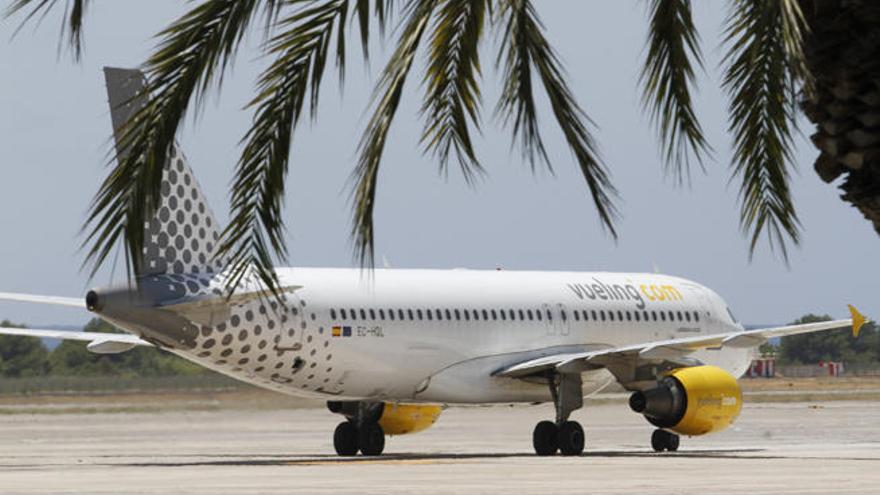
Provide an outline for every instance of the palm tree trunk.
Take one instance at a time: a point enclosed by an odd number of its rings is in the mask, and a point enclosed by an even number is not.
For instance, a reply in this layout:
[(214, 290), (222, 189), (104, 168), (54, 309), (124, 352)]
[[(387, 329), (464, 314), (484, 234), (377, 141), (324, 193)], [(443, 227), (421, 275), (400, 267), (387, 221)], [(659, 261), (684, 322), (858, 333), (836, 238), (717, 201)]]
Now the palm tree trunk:
[(823, 180), (829, 183), (844, 174), (844, 179), (840, 187), (844, 193), (841, 197), (855, 206), (873, 225), (880, 235), (880, 0), (800, 0), (810, 31), (806, 37), (805, 51), (807, 63), (815, 78), (815, 91), (804, 98), (803, 108), (807, 116), (817, 127), (817, 132), (810, 137), (821, 153), (813, 166)]

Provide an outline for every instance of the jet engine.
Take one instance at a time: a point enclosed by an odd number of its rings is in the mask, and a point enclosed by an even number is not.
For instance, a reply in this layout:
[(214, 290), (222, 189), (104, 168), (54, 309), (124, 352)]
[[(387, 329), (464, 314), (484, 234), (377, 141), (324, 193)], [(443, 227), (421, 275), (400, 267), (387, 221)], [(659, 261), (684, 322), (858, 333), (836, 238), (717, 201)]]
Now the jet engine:
[(630, 398), (630, 407), (636, 412), (643, 414), (649, 422), (658, 427), (685, 435), (694, 436), (722, 430), (732, 424), (739, 414), (742, 404), (742, 393), (736, 379), (726, 371), (716, 366), (699, 366), (675, 369), (660, 379), (655, 387), (650, 389), (634, 392)]
[(385, 434), (392, 435), (399, 435), (419, 432), (428, 428), (434, 424), (438, 418), (441, 412), (441, 406), (437, 405), (400, 404), (384, 403), (383, 410), (378, 422)]
[(405, 404), (382, 402), (330, 401), (327, 404), (329, 410), (334, 413), (343, 415), (351, 421), (358, 423), (366, 421), (378, 423), (385, 435), (399, 435), (420, 432), (432, 426), (438, 418), (442, 410), (441, 405), (427, 404)]

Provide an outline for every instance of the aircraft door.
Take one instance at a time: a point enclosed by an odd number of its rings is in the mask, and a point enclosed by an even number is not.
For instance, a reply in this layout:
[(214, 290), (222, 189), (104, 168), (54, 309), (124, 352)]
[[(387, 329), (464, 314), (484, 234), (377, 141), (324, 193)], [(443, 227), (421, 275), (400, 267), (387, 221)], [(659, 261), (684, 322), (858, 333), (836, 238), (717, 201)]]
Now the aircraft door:
[(302, 342), (306, 328), (306, 321), (304, 313), (304, 305), (298, 296), (292, 293), (287, 293), (285, 297), (286, 304), (274, 314), (270, 312), (267, 316), (276, 320), (278, 331), (279, 340), (276, 348), (280, 350), (298, 350), (302, 348)]
[(571, 324), (570, 319), (572, 316), (564, 304), (557, 304), (557, 310), (554, 321), (557, 326), (559, 335), (565, 336), (569, 335)]

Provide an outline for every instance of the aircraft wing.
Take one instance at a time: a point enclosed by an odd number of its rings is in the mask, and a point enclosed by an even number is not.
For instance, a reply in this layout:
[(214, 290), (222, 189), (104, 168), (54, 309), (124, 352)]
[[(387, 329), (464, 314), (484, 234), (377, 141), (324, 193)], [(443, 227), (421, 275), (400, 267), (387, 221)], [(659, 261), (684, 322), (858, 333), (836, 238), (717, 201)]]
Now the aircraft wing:
[(112, 354), (126, 351), (136, 346), (151, 346), (153, 345), (133, 335), (96, 332), (89, 332), (20, 328), (0, 327), (0, 335), (21, 336), (40, 338), (51, 338), (55, 339), (88, 341), (87, 349), (92, 352), (100, 354)]
[(590, 369), (605, 367), (622, 360), (667, 361), (686, 363), (689, 354), (702, 349), (739, 348), (748, 348), (760, 346), (771, 338), (851, 327), (856, 338), (861, 327), (867, 320), (853, 306), (849, 306), (853, 318), (832, 321), (723, 333), (649, 342), (619, 347), (579, 353), (564, 353), (546, 356), (511, 365), (497, 371), (492, 375), (518, 378), (525, 377), (553, 369), (560, 372), (578, 372)]

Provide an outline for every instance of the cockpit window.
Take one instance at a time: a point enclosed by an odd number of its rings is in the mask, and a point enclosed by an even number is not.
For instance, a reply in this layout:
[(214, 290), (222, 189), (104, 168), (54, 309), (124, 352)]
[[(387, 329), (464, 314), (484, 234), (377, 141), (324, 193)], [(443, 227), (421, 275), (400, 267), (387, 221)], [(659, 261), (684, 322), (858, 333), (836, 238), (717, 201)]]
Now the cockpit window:
[(734, 323), (738, 323), (738, 321), (734, 314), (732, 312), (728, 306), (726, 309), (729, 315), (729, 316)]

